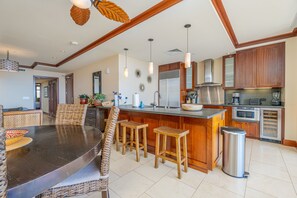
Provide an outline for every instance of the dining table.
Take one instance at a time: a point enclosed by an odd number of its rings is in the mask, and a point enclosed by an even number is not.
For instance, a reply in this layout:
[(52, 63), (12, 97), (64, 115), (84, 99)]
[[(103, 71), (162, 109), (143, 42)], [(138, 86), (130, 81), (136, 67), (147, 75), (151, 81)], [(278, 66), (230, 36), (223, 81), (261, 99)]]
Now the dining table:
[(24, 136), (32, 138), (32, 142), (25, 146), (14, 150), (8, 151), (6, 155), (7, 159), (7, 177), (8, 183), (7, 196), (15, 198), (31, 198), (40, 194), (46, 190), (52, 187), (86, 166), (100, 153), (101, 149), (102, 134), (100, 130), (91, 126), (69, 125), (46, 125), (42, 126), (22, 127), (22, 129), (27, 129), (29, 132)]

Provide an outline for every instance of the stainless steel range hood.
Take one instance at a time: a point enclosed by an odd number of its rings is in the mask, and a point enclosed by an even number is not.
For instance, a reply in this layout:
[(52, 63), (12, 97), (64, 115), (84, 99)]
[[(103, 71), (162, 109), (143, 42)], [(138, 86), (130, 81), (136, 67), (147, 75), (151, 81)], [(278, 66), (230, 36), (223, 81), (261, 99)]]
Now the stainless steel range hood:
[(221, 84), (219, 83), (215, 83), (214, 80), (214, 60), (212, 59), (208, 59), (204, 61), (204, 82), (205, 83), (199, 84), (195, 87), (215, 86), (221, 86)]

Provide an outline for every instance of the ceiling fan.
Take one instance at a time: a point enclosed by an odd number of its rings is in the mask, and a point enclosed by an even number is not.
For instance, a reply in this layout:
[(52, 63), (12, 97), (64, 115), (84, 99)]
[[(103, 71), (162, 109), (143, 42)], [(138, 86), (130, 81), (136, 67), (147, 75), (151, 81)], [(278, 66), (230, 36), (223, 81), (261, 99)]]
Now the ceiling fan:
[(82, 26), (83, 25), (89, 20), (90, 14), (90, 7), (93, 5), (102, 15), (111, 20), (118, 21), (116, 22), (126, 23), (130, 21), (130, 19), (127, 13), (120, 7), (114, 3), (108, 0), (70, 0), (70, 1), (73, 5), (70, 11), (70, 14), (75, 23)]

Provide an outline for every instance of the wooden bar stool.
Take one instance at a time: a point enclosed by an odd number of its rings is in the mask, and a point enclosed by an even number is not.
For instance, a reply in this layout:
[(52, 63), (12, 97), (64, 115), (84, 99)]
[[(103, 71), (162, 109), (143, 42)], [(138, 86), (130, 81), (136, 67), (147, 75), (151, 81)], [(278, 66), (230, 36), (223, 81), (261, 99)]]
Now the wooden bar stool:
[[(122, 153), (124, 156), (126, 152), (126, 148), (127, 144), (130, 144), (130, 151), (132, 151), (133, 147), (133, 145), (135, 145), (136, 155), (136, 161), (139, 162), (140, 158), (139, 151), (140, 149), (144, 149), (144, 157), (147, 158), (147, 130), (148, 124), (139, 123), (131, 121), (127, 122), (120, 123), (123, 128), (123, 140), (122, 149)], [(143, 144), (140, 144), (139, 141), (139, 135), (140, 129), (143, 133)], [(127, 141), (126, 138), (127, 128), (131, 129), (130, 130), (130, 141)], [(135, 141), (134, 138), (134, 134), (135, 136)]]
[[(158, 168), (158, 158), (162, 158), (162, 163), (165, 163), (165, 159), (166, 160), (173, 162), (177, 164), (178, 178), (181, 179), (181, 166), (183, 162), (184, 164), (184, 171), (187, 172), (188, 168), (187, 147), (187, 135), (189, 132), (189, 130), (183, 130), (166, 127), (161, 127), (155, 128), (154, 131), (156, 134), (155, 156), (155, 168)], [(167, 140), (167, 136), (175, 138), (176, 144), (176, 152), (167, 151), (166, 148)], [(163, 135), (162, 148), (161, 152), (160, 150), (160, 136)], [(181, 154), (181, 138), (183, 138), (183, 153), (183, 157)], [(176, 157), (176, 160), (172, 158), (166, 156), (166, 154), (170, 155), (171, 156)]]
[[(119, 148), (119, 144), (121, 140), (120, 135), (120, 124), (124, 122), (126, 122), (129, 120), (118, 120), (116, 123), (115, 136), (114, 138), (116, 146), (116, 151), (117, 151), (121, 150)], [(105, 122), (107, 122), (107, 119), (104, 119)]]

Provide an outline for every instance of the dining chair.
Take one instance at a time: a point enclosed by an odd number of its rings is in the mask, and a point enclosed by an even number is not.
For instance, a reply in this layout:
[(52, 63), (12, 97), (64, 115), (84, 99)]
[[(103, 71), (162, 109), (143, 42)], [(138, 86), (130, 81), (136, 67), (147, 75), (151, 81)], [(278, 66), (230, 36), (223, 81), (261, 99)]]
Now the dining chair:
[(103, 198), (109, 198), (109, 192), (108, 188), (110, 161), (111, 148), (113, 143), (113, 138), (115, 131), (116, 124), (120, 110), (116, 107), (112, 107), (108, 118), (105, 130), (106, 135), (103, 141), (102, 154), (103, 155), (99, 156), (87, 166), (65, 180), (44, 192), (37, 197), (45, 197), (49, 198), (58, 197), (67, 197), (85, 194), (96, 191), (101, 191)]
[(5, 132), (4, 128), (0, 128), (0, 197), (6, 197), (7, 189), (7, 183), (8, 185), (7, 178), (7, 173), (6, 160), (6, 156), (5, 139)]
[(85, 121), (86, 113), (87, 109), (87, 105), (77, 104), (58, 104), (55, 123), (57, 125), (84, 125)]

